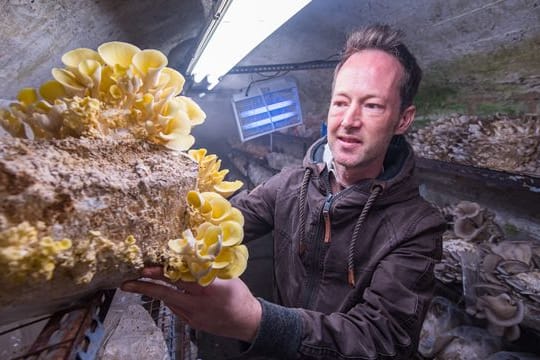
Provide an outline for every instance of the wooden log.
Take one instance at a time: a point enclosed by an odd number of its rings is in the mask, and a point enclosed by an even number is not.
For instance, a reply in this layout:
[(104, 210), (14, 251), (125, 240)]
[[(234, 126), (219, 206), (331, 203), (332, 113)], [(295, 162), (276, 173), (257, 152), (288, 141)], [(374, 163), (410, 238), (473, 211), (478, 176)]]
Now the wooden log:
[(169, 239), (177, 238), (184, 229), (186, 196), (187, 192), (196, 188), (198, 164), (185, 154), (168, 150), (161, 146), (129, 138), (40, 140), (28, 140), (9, 137), (0, 137), (0, 290), (0, 325), (57, 310), (99, 289), (117, 287), (124, 280), (136, 277), (143, 264), (159, 262), (165, 251)]

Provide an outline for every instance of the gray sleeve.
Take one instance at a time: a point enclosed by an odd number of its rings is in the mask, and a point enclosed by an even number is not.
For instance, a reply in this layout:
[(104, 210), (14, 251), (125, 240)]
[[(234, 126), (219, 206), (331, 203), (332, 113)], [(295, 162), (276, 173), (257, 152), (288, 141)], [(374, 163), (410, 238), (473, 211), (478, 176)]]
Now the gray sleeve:
[(274, 357), (278, 359), (295, 359), (299, 357), (298, 350), (301, 342), (302, 326), (302, 319), (297, 309), (288, 308), (272, 303), (258, 297), (262, 307), (262, 314), (261, 323), (255, 339), (243, 355), (263, 355), (267, 357)]

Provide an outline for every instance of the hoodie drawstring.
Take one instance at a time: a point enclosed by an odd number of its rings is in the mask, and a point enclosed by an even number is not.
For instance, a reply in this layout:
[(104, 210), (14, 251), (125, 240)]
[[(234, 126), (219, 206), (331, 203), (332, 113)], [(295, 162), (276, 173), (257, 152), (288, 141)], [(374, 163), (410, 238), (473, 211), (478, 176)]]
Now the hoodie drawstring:
[(361, 213), (357, 221), (353, 231), (352, 239), (349, 245), (348, 266), (348, 282), (351, 287), (355, 287), (354, 264), (354, 254), (355, 246), (358, 236), (359, 238), (360, 229), (372, 205), (384, 188), (380, 185), (374, 185), (371, 189), (369, 197), (366, 203), (363, 208)]
[(299, 214), (300, 220), (300, 235), (298, 252), (301, 256), (305, 248), (305, 242), (304, 244), (305, 236), (305, 223), (306, 219), (305, 212), (305, 202), (306, 198), (307, 188), (311, 175), (313, 171), (311, 168), (306, 168), (306, 170), (303, 177), (300, 194)]
[[(348, 282), (351, 287), (355, 287), (354, 262), (354, 253), (357, 240), (359, 236), (361, 227), (368, 213), (374, 202), (383, 190), (383, 186), (378, 184), (374, 184), (371, 189), (370, 194), (355, 225), (353, 232), (351, 241), (349, 245), (348, 266)], [(307, 168), (304, 174), (300, 191), (299, 207), (300, 227), (300, 235), (298, 252), (301, 256), (305, 248), (305, 228), (306, 216), (305, 211), (307, 187), (313, 170), (311, 168)]]

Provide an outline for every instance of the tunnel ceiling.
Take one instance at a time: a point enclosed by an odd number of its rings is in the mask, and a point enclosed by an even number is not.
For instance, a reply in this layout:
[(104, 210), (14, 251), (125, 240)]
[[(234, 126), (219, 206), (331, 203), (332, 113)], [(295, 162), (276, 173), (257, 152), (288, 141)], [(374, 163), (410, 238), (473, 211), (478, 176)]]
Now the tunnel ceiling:
[[(438, 74), (446, 81), (480, 81), (484, 71), (481, 60), (471, 60), (461, 65), (462, 74), (473, 73), (467, 78), (457, 78), (443, 64), (490, 52), (507, 52), (501, 81), (526, 83), (525, 90), (538, 91), (539, 62), (533, 60), (525, 70), (514, 59), (525, 61), (536, 55), (519, 54), (520, 46), (537, 55), (540, 45), (540, 1), (528, 0), (450, 0), (406, 0), (400, 1), (384, 0), (372, 1), (350, 0), (314, 0), (310, 4), (255, 49), (239, 65), (276, 64), (331, 59), (339, 52), (347, 33), (356, 27), (375, 22), (387, 23), (403, 29), (407, 35), (407, 42), (426, 70), (439, 69)], [(77, 47), (95, 48), (103, 42), (114, 40), (128, 41), (141, 47), (159, 49), (167, 55), (171, 66), (184, 71), (192, 55), (200, 35), (213, 13), (215, 2), (211, 0), (189, 0), (175, 1), (165, 0), (143, 1), (114, 0), (76, 1), (70, 0), (16, 1), (0, 0), (0, 98), (11, 100), (22, 86), (36, 86), (50, 78), (50, 68), (60, 65), (60, 57), (64, 52)], [(227, 75), (215, 91), (233, 91), (246, 86), (255, 75)], [(321, 76), (320, 80), (313, 78), (309, 80), (310, 86), (327, 89), (328, 76)], [(309, 76), (304, 72), (299, 72), (298, 78)], [(509, 67), (514, 70), (504, 73)]]

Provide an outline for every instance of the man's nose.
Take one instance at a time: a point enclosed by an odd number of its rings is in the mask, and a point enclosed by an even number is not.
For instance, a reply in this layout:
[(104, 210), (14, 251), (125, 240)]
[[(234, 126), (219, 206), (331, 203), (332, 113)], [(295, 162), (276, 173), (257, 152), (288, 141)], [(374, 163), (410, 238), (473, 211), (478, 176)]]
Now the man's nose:
[(344, 128), (359, 127), (361, 124), (361, 107), (355, 104), (351, 104), (348, 108), (343, 117), (341, 124)]

